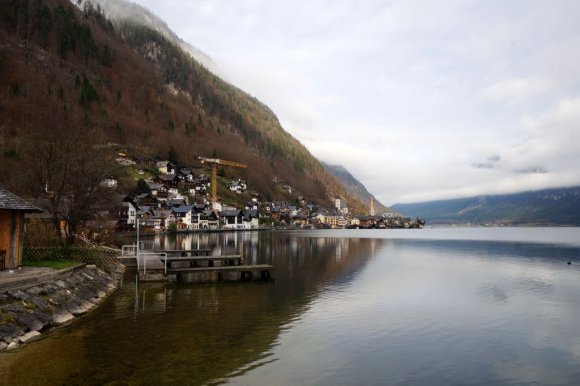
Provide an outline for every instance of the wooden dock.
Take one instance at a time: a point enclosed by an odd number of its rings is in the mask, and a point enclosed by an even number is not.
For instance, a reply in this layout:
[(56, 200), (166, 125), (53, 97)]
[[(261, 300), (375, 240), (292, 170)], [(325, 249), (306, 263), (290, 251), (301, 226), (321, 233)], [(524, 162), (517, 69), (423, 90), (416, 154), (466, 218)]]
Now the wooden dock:
[(139, 270), (139, 281), (167, 281), (174, 282), (178, 281), (199, 283), (229, 281), (244, 281), (271, 280), (274, 266), (266, 264), (249, 265), (243, 263), (243, 257), (239, 255), (230, 255), (208, 256), (210, 250), (196, 250), (157, 250), (148, 254), (146, 266)]

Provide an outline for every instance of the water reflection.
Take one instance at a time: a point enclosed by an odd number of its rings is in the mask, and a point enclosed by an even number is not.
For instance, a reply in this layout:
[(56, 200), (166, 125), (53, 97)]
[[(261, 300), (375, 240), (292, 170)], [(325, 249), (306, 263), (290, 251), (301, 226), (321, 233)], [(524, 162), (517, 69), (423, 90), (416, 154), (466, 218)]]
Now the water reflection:
[[(137, 284), (129, 273), (120, 290), (102, 307), (78, 323), (50, 334), (47, 338), (12, 353), (0, 355), (0, 384), (218, 384), (222, 383), (291, 385), (298, 384), (498, 384), (515, 383), (570, 384), (580, 377), (580, 319), (578, 247), (490, 241), (340, 238), (314, 233), (232, 233), (182, 235), (146, 239), (146, 249), (183, 249), (212, 248), (212, 253), (241, 253), (249, 262), (274, 264), (274, 282), (228, 283), (198, 285), (153, 283)], [(28, 363), (43, 362), (39, 372)]]

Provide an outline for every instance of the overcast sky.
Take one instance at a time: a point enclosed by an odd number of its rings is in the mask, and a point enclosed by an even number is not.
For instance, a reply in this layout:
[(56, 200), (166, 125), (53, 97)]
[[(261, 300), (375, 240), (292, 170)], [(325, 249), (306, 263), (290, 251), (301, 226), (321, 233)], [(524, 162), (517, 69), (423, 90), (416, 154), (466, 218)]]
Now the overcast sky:
[(275, 0), (137, 0), (165, 20), (178, 35), (213, 58), (226, 79), (266, 103), (278, 116), (283, 126), (321, 160), (343, 165), (385, 204), (410, 202), (576, 185), (580, 185), (580, 1), (430, 0), (340, 0)]

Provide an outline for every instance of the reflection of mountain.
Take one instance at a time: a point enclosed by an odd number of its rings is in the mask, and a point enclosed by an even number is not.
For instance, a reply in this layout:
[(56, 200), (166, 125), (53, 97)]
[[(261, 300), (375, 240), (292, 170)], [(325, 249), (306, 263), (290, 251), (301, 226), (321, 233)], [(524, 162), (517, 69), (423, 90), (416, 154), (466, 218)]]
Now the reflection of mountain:
[[(73, 358), (67, 357), (68, 370), (60, 368), (58, 377), (45, 379), (46, 384), (101, 384), (112, 383), (151, 384), (201, 384), (216, 383), (274, 360), (273, 351), (282, 332), (301, 317), (315, 299), (333, 283), (349, 281), (375, 253), (381, 241), (364, 239), (309, 238), (280, 233), (251, 233), (199, 234), (158, 239), (154, 242), (169, 247), (214, 246), (223, 252), (241, 251), (251, 262), (271, 262), (276, 268), (273, 283), (226, 283), (218, 285), (202, 285), (149, 283), (135, 287), (134, 277), (126, 275), (125, 286), (97, 311), (90, 314), (68, 334), (56, 334), (25, 348), (19, 360), (27, 362), (40, 362), (49, 367), (54, 359), (52, 353), (43, 349), (57, 344), (64, 352), (70, 347), (78, 352), (80, 335), (82, 340), (81, 352)], [(9, 368), (18, 377), (19, 365), (15, 363)]]

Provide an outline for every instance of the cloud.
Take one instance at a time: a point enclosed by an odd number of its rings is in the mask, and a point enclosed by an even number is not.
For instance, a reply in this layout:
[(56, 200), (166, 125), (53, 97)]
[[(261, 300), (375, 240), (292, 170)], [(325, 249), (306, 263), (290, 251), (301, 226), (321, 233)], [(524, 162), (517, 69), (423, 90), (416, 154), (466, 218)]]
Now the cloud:
[(518, 169), (514, 171), (514, 173), (519, 174), (547, 174), (548, 172), (546, 169), (540, 166), (536, 166), (534, 167), (530, 167), (523, 169)]
[(580, 184), (580, 128), (580, 3), (570, 0), (555, 2), (510, 2), (479, 0), (468, 2), (459, 0), (425, 1), (418, 0), (320, 1), (211, 0), (162, 2), (150, 0), (137, 0), (166, 20), (182, 38), (205, 51), (223, 68), (228, 80), (261, 100), (273, 109), (286, 129), (322, 160), (343, 165), (382, 201), (388, 204), (527, 190)]
[(494, 168), (494, 164), (490, 162), (487, 162), (483, 163), (472, 163), (471, 166), (477, 169), (492, 169)]
[(543, 79), (523, 78), (518, 79), (508, 79), (499, 81), (487, 87), (484, 91), (484, 96), (511, 104), (520, 104), (536, 97), (544, 95), (549, 92), (552, 86), (549, 82)]

